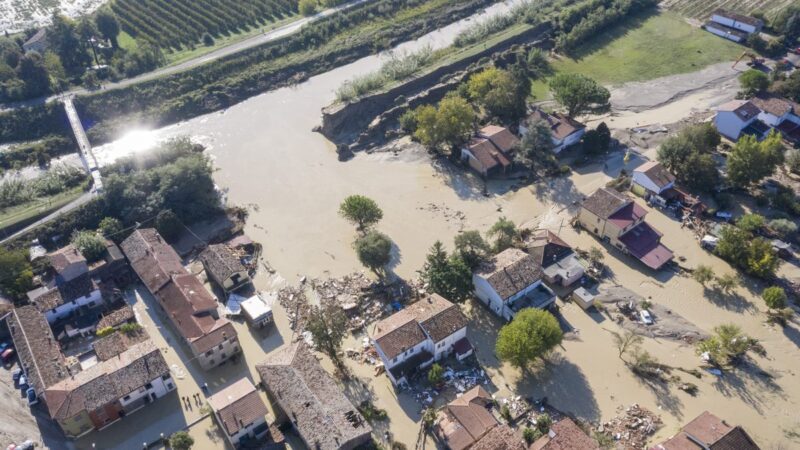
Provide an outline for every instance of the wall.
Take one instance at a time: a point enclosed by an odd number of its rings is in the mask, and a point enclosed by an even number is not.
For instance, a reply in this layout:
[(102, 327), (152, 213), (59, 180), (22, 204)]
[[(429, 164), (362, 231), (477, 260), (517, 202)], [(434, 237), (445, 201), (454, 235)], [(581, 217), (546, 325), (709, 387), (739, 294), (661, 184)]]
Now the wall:
[[(63, 304), (51, 310), (45, 312), (46, 319), (52, 324), (54, 322), (59, 319), (67, 317), (71, 312), (77, 309), (81, 306), (85, 306), (92, 307), (100, 305), (103, 301), (100, 290), (96, 289), (86, 296), (78, 298), (73, 302)], [(94, 305), (90, 305), (93, 301)]]
[(241, 350), (237, 337), (235, 336), (224, 341), (223, 340), (221, 349), (217, 346), (210, 350), (211, 354), (205, 353), (198, 355), (195, 353), (198, 362), (204, 370), (208, 370), (217, 366), (230, 359), (233, 355), (238, 354)]
[(509, 48), (514, 45), (525, 43), (548, 36), (551, 30), (551, 24), (546, 22), (516, 36), (487, 48), (480, 52), (412, 79), (387, 91), (368, 95), (347, 104), (336, 104), (323, 108), (322, 121), (319, 131), (326, 137), (334, 142), (340, 143), (353, 140), (360, 132), (366, 129), (377, 116), (395, 106), (395, 100), (399, 97), (410, 97), (436, 84), (446, 76), (465, 69), (472, 64), (484, 58)]
[(434, 359), (438, 360), (449, 355), (452, 351), (452, 348), (456, 342), (465, 337), (466, 337), (466, 326), (437, 343), (433, 344), (433, 349), (435, 349), (434, 355)]
[[(715, 126), (720, 133), (726, 137), (733, 140), (738, 140), (741, 130), (747, 126), (748, 122), (742, 122), (735, 113), (727, 111), (718, 112), (714, 120)], [(756, 119), (754, 117), (749, 121), (751, 122)]]
[[(169, 392), (175, 389), (175, 383), (167, 373), (168, 377), (167, 380), (163, 380), (160, 376), (149, 383), (153, 386), (147, 390), (143, 386), (139, 389), (127, 395), (129, 397), (126, 401), (124, 397), (119, 400), (123, 408), (151, 394), (155, 394), (156, 398), (161, 398)], [(173, 388), (169, 388), (168, 384)]]
[(79, 414), (67, 419), (58, 421), (58, 423), (64, 432), (66, 436), (74, 438), (78, 437), (94, 429), (94, 426), (91, 421), (88, 412), (82, 410)]
[(387, 370), (392, 368), (402, 363), (413, 356), (417, 354), (424, 349), (426, 349), (432, 353), (432, 345), (429, 340), (425, 340), (397, 356), (395, 361), (388, 358), (378, 344), (373, 341), (373, 343)]
[[(263, 416), (254, 422), (245, 426), (245, 427), (239, 430), (238, 432), (228, 436), (230, 443), (235, 446), (238, 445), (240, 439), (248, 435), (250, 435), (253, 429), (267, 422)], [(217, 420), (221, 428), (224, 430), (224, 425), (217, 414)]]
[(730, 33), (720, 28), (713, 27), (713, 25), (706, 25), (705, 30), (711, 33), (724, 38), (738, 43), (744, 40), (740, 37)]
[(542, 284), (542, 280), (537, 280), (537, 281), (515, 294), (511, 296), (505, 301), (503, 309), (503, 317), (510, 322), (513, 318), (514, 313), (507, 305), (512, 303), (516, 300), (526, 295), (530, 292), (537, 288)]
[(475, 288), (475, 293), (478, 298), (498, 316), (502, 316), (503, 301), (496, 292), (490, 285), (487, 280), (481, 276), (476, 274), (477, 275), (473, 275), (473, 284)]

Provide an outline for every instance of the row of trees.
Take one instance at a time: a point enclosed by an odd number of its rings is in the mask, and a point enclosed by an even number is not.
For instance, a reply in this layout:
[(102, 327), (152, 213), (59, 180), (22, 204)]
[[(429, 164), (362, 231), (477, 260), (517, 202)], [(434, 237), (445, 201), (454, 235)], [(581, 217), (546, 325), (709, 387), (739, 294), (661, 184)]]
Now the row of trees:
[(556, 47), (561, 51), (568, 53), (575, 52), (581, 44), (597, 35), (601, 31), (619, 23), (627, 17), (658, 5), (659, 0), (590, 0), (584, 2), (580, 2), (568, 8), (564, 8), (557, 17), (555, 21), (559, 32), (556, 39)]

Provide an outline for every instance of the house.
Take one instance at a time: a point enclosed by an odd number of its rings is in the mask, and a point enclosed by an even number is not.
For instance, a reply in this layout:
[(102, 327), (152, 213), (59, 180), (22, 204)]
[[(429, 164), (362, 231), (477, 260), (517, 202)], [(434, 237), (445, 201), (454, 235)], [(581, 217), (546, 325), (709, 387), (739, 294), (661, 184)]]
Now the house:
[(498, 174), (507, 174), (513, 165), (513, 154), (519, 142), (516, 136), (507, 128), (494, 125), (488, 125), (480, 130), (469, 142), (466, 147), (462, 148), (461, 159), (469, 164), (473, 169), (484, 177), (488, 177)]
[(673, 252), (661, 243), (661, 233), (647, 223), (644, 219), (647, 213), (645, 209), (625, 195), (613, 189), (607, 188), (600, 188), (587, 198), (583, 202), (577, 218), (581, 226), (620, 250), (635, 257), (652, 269), (657, 270), (673, 259)]
[(790, 143), (800, 142), (800, 105), (787, 99), (771, 94), (761, 94), (748, 100), (735, 100), (720, 106), (714, 120), (715, 126), (720, 133), (727, 138), (735, 141), (745, 134), (753, 135), (760, 140), (767, 136), (772, 129), (776, 130), (781, 133), (782, 137)]
[(372, 428), (342, 391), (340, 387), (322, 367), (307, 345), (303, 341), (286, 345), (270, 353), (265, 361), (256, 367), (277, 417), (277, 423), (289, 423), (303, 441), (307, 448), (322, 450), (351, 450), (370, 441)]
[(473, 274), (473, 282), (476, 296), (497, 315), (509, 321), (522, 309), (531, 307), (544, 309), (550, 307), (555, 301), (555, 294), (542, 283), (543, 270), (540, 264), (530, 255), (516, 248), (510, 248), (492, 257), (490, 261), (478, 268)]
[(5, 320), (18, 353), (21, 368), (25, 371), (29, 385), (39, 400), (43, 401), (51, 418), (59, 424), (67, 437), (76, 438), (94, 430), (102, 428), (141, 408), (175, 389), (167, 364), (160, 351), (142, 329), (128, 333), (116, 332), (93, 341), (91, 346), (85, 350), (75, 347), (70, 348), (71, 358), (67, 359), (61, 349), (61, 341), (55, 338), (53, 331), (44, 314), (31, 305), (14, 309)]
[(251, 326), (262, 328), (266, 326), (273, 321), (273, 315), (271, 307), (263, 300), (259, 294), (257, 294), (240, 303), (243, 315)]
[(64, 282), (57, 280), (55, 286), (36, 289), (28, 293), (28, 297), (32, 305), (42, 312), (50, 323), (67, 318), (77, 311), (93, 308), (101, 305), (104, 301), (97, 283), (90, 277), (88, 272)]
[(504, 423), (491, 429), (471, 447), (471, 450), (526, 450), (527, 447), (514, 430)]
[(465, 450), (471, 447), (491, 430), (500, 424), (492, 413), (493, 399), (489, 393), (480, 386), (476, 386), (448, 404), (438, 412), (434, 427), (434, 434), (449, 450)]
[(463, 359), (472, 354), (472, 348), (466, 337), (467, 320), (459, 307), (435, 293), (426, 296), (392, 315), (380, 321), (374, 326), (371, 339), (392, 383), (396, 385), (408, 382), (406, 377), (421, 367), (425, 367), (455, 352), (458, 359)]
[(649, 450), (727, 450), (731, 449), (742, 450), (760, 450), (758, 446), (741, 426), (732, 427), (708, 411), (704, 412), (683, 427), (678, 434), (659, 444), (654, 446)]
[(48, 412), (69, 437), (75, 438), (94, 430), (103, 428), (155, 401), (175, 389), (175, 384), (171, 377), (169, 367), (160, 351), (151, 340), (147, 339), (114, 357), (101, 362), (55, 384), (48, 387), (45, 392)]
[(564, 417), (551, 425), (549, 432), (532, 443), (528, 450), (565, 450), (570, 449), (593, 450), (600, 450), (598, 443), (590, 437), (568, 417)]
[(733, 12), (721, 9), (717, 9), (712, 14), (710, 18), (711, 21), (717, 24), (743, 32), (747, 34), (757, 33), (761, 31), (765, 23), (760, 19), (735, 13)]
[(268, 412), (267, 408), (252, 382), (247, 378), (243, 378), (209, 397), (208, 402), (220, 427), (229, 443), (235, 448), (243, 441), (261, 439), (269, 433), (269, 426), (265, 417)]
[(200, 254), (200, 258), (209, 277), (227, 294), (234, 291), (251, 282), (250, 276), (238, 257), (234, 253), (231, 248), (224, 244), (211, 244)]
[(138, 229), (122, 242), (121, 246), (132, 267), (148, 290), (158, 301), (175, 328), (192, 351), (194, 357), (202, 368), (207, 370), (222, 364), (241, 351), (235, 328), (228, 320), (219, 317), (216, 301), (197, 278), (186, 271), (174, 249), (161, 237), (155, 229)]
[(586, 126), (564, 114), (558, 113), (554, 113), (550, 114), (538, 108), (534, 108), (532, 112), (524, 119), (520, 122), (519, 131), (520, 136), (524, 136), (533, 123), (540, 121), (548, 125), (551, 131), (551, 138), (553, 143), (553, 147), (552, 151), (557, 154), (565, 148), (579, 143), (586, 130)]
[(25, 53), (34, 52), (44, 55), (44, 52), (48, 49), (49, 45), (47, 37), (47, 32), (46, 28), (41, 28), (32, 36), (28, 40), (23, 43), (23, 49)]
[(632, 186), (631, 190), (648, 198), (651, 196), (660, 196), (675, 186), (676, 177), (660, 163), (656, 161), (650, 161), (644, 163), (633, 170), (632, 179)]
[(571, 285), (581, 279), (585, 273), (585, 268), (572, 248), (557, 235), (547, 229), (534, 230), (526, 241), (525, 245), (529, 254), (533, 257), (536, 263), (541, 266), (545, 282), (552, 284), (557, 284), (565, 287)]

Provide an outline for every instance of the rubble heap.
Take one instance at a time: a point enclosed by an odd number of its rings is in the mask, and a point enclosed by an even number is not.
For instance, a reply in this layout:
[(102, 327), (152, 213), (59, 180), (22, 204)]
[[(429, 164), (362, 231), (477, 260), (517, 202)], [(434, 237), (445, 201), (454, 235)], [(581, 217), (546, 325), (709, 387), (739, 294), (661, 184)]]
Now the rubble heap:
[(641, 407), (637, 404), (634, 404), (625, 409), (625, 414), (620, 415), (605, 423), (598, 427), (597, 431), (611, 436), (617, 443), (617, 448), (624, 448), (637, 449), (646, 448), (646, 444), (649, 438), (662, 424), (660, 417), (646, 409)]
[(304, 290), (304, 285), (302, 284), (299, 286), (287, 286), (279, 290), (277, 294), (277, 298), (279, 303), (286, 312), (289, 319), (291, 329), (295, 331), (302, 331), (310, 311), (310, 306)]

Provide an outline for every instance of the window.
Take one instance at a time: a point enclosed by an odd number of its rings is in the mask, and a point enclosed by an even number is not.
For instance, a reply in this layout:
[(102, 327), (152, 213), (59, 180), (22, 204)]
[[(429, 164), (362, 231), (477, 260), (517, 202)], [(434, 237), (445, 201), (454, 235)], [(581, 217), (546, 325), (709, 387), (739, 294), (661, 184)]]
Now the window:
[(95, 301), (90, 301), (88, 304), (88, 306), (92, 307), (95, 306)]
[(222, 350), (223, 346), (223, 344), (220, 344), (218, 347), (218, 349)]
[(125, 395), (127, 396), (123, 397), (123, 400), (127, 401), (130, 400), (130, 395)]
[(215, 363), (215, 361), (212, 357), (212, 359), (210, 359), (209, 363), (212, 365), (216, 364)]
[(224, 352), (220, 354), (221, 358), (221, 359), (225, 359), (226, 358), (226, 354)]
[(208, 351), (207, 351), (205, 355), (207, 356), (211, 356), (213, 353), (213, 349)]
[(152, 389), (153, 387), (151, 383), (147, 383), (145, 386), (145, 389)]
[(398, 358), (396, 357), (391, 360), (393, 361), (391, 362), (396, 363)]
[(233, 349), (233, 351), (234, 353), (239, 352), (239, 348), (238, 346), (234, 346)]
[(170, 375), (168, 374), (161, 376), (162, 380), (166, 381), (170, 379)]

